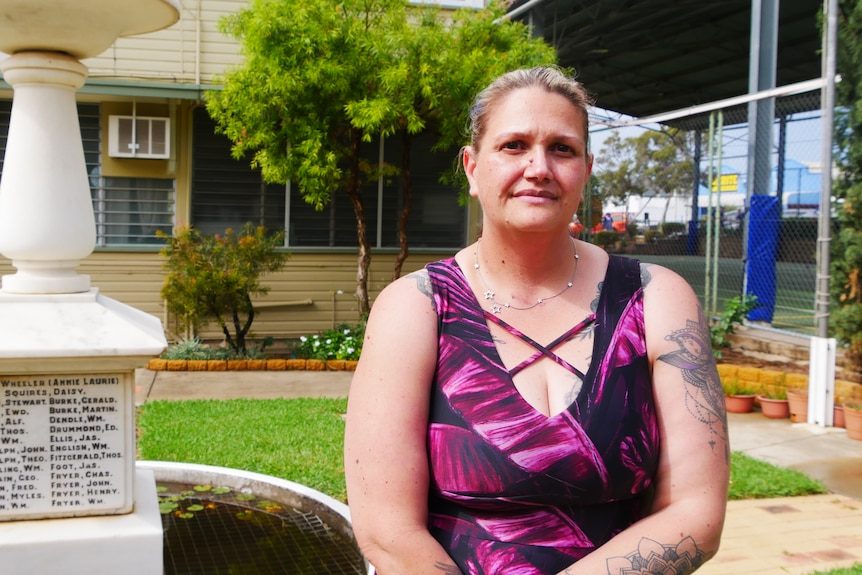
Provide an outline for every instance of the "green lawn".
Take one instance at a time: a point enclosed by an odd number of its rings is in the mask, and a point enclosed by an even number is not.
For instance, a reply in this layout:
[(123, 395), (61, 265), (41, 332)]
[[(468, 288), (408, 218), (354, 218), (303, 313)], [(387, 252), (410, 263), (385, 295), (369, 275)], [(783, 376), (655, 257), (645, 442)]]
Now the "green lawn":
[[(306, 485), (342, 501), (347, 501), (342, 455), (346, 399), (304, 399), (160, 401), (150, 402), (140, 408), (138, 418), (139, 435), (138, 448), (140, 459), (186, 462), (221, 466), (266, 474)], [(764, 498), (803, 495), (827, 492), (822, 484), (796, 471), (780, 468), (737, 453), (732, 453), (730, 499)]]
[(346, 399), (314, 399), (302, 398), (286, 400), (232, 400), (156, 401), (145, 404), (138, 411), (138, 458), (142, 459), (215, 465), (261, 473), (289, 480), (311, 487), (342, 501), (347, 500), (342, 459), (344, 425), (343, 416), (346, 410)]
[[(138, 455), (140, 459), (206, 464), (262, 473), (300, 483), (345, 502), (346, 498), (342, 453), (346, 399), (304, 399), (159, 401), (147, 403), (138, 410)], [(828, 492), (821, 483), (799, 472), (778, 467), (735, 452), (731, 459), (731, 480), (728, 499), (743, 499), (809, 495)], [(862, 562), (850, 568), (817, 573), (812, 575), (862, 575)]]

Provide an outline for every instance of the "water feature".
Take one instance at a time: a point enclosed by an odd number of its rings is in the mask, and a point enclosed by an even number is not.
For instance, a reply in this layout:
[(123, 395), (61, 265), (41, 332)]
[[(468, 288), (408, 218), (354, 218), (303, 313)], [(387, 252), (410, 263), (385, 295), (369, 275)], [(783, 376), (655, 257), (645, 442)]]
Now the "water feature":
[(221, 573), (315, 575), (364, 575), (373, 572), (364, 560), (353, 537), (348, 508), (341, 502), (303, 485), (264, 475), (219, 467), (169, 462), (138, 461), (138, 468), (153, 471), (158, 486), (165, 545), (164, 549), (165, 575), (216, 574)]
[[(0, 563), (3, 575), (62, 572), (66, 575), (162, 575), (164, 570), (185, 574), (226, 573), (362, 574), (368, 570), (353, 540), (346, 506), (300, 485), (234, 470), (153, 462), (135, 463), (134, 370), (167, 347), (159, 319), (102, 295), (76, 268), (95, 248), (95, 223), (74, 93), (83, 85), (89, 72), (80, 60), (103, 53), (117, 38), (165, 29), (181, 18), (180, 0), (0, 0), (0, 51), (10, 56), (0, 61), (0, 70), (14, 92), (0, 191), (0, 254), (11, 260), (16, 273), (3, 276), (0, 291), (0, 324), (16, 327), (0, 332), (0, 373), (6, 393), (3, 405), (17, 412), (0, 426), (0, 434), (10, 442), (4, 451), (5, 473), (0, 476)], [(159, 514), (157, 481), (177, 494), (169, 513)]]

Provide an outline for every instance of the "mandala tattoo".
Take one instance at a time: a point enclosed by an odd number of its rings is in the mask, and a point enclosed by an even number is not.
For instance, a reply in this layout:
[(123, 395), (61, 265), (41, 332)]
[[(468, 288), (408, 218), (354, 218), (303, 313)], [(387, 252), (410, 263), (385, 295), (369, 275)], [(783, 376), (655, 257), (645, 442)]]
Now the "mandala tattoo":
[[(686, 405), (689, 411), (695, 418), (708, 426), (713, 437), (709, 444), (714, 451), (719, 438), (727, 447), (727, 430), (724, 397), (712, 354), (706, 320), (701, 309), (698, 308), (698, 321), (686, 320), (686, 327), (669, 334), (666, 339), (676, 342), (679, 346), (678, 350), (662, 355), (658, 359), (679, 368), (686, 386)], [(728, 459), (730, 453), (724, 453)]]
[(614, 557), (607, 560), (608, 575), (688, 575), (701, 567), (708, 557), (703, 551), (698, 548), (693, 538), (687, 537), (675, 545), (664, 545), (648, 538), (642, 538), (638, 545), (637, 550), (623, 557)]

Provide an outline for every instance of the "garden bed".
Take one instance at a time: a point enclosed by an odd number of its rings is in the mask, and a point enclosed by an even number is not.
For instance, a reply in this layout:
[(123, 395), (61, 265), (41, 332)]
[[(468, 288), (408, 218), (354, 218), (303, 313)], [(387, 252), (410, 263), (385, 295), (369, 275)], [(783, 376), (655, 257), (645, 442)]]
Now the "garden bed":
[(205, 360), (165, 359), (155, 358), (148, 361), (147, 369), (154, 371), (294, 371), (302, 370), (309, 371), (351, 371), (355, 370), (357, 362), (352, 360), (287, 359), (278, 358), (260, 359), (247, 359), (225, 360), (219, 359)]

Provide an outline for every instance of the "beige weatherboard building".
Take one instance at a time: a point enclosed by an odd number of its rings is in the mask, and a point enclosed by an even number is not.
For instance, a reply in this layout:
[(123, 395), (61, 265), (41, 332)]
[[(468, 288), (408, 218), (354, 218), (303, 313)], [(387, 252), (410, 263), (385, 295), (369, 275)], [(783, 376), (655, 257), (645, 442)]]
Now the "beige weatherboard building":
[[(76, 98), (96, 224), (96, 250), (81, 262), (77, 273), (88, 275), (103, 294), (161, 319), (170, 340), (174, 335), (160, 293), (164, 275), (156, 231), (190, 223), (205, 233), (217, 233), (250, 222), (286, 231), (286, 248), (292, 255), (285, 270), (266, 279), (271, 292), (259, 301), (253, 330), (256, 336), (295, 337), (359, 320), (354, 293), (357, 268), (355, 226), (352, 208), (346, 198), (335, 193), (332, 205), (317, 213), (287, 184), (266, 184), (247, 162), (232, 159), (229, 140), (216, 133), (203, 103), (207, 90), (218, 89), (219, 74), (242, 61), (238, 43), (218, 31), (218, 19), (247, 6), (245, 0), (182, 0), (180, 21), (164, 30), (136, 37), (120, 38), (101, 55), (81, 61), (90, 71)], [(438, 172), (451, 165), (454, 155), (418, 151), (430, 149), (430, 141), (419, 141), (413, 154), (414, 197), (409, 232), (411, 254), (402, 273), (417, 269), (430, 261), (451, 255), (466, 242), (476, 215), (458, 205), (456, 190), (438, 184)], [(373, 252), (368, 286), (372, 299), (390, 280), (398, 246), (397, 227), (401, 193), (398, 180), (368, 187), (363, 191)], [(10, 84), (0, 80), (0, 178), (2, 173), (13, 93)], [(381, 153), (391, 163), (400, 157), (400, 146), (385, 140)], [(0, 257), (0, 275), (15, 273), (9, 260)], [(221, 336), (212, 325), (200, 336), (211, 340)], [(467, 0), (463, 5), (476, 7), (476, 0)]]

